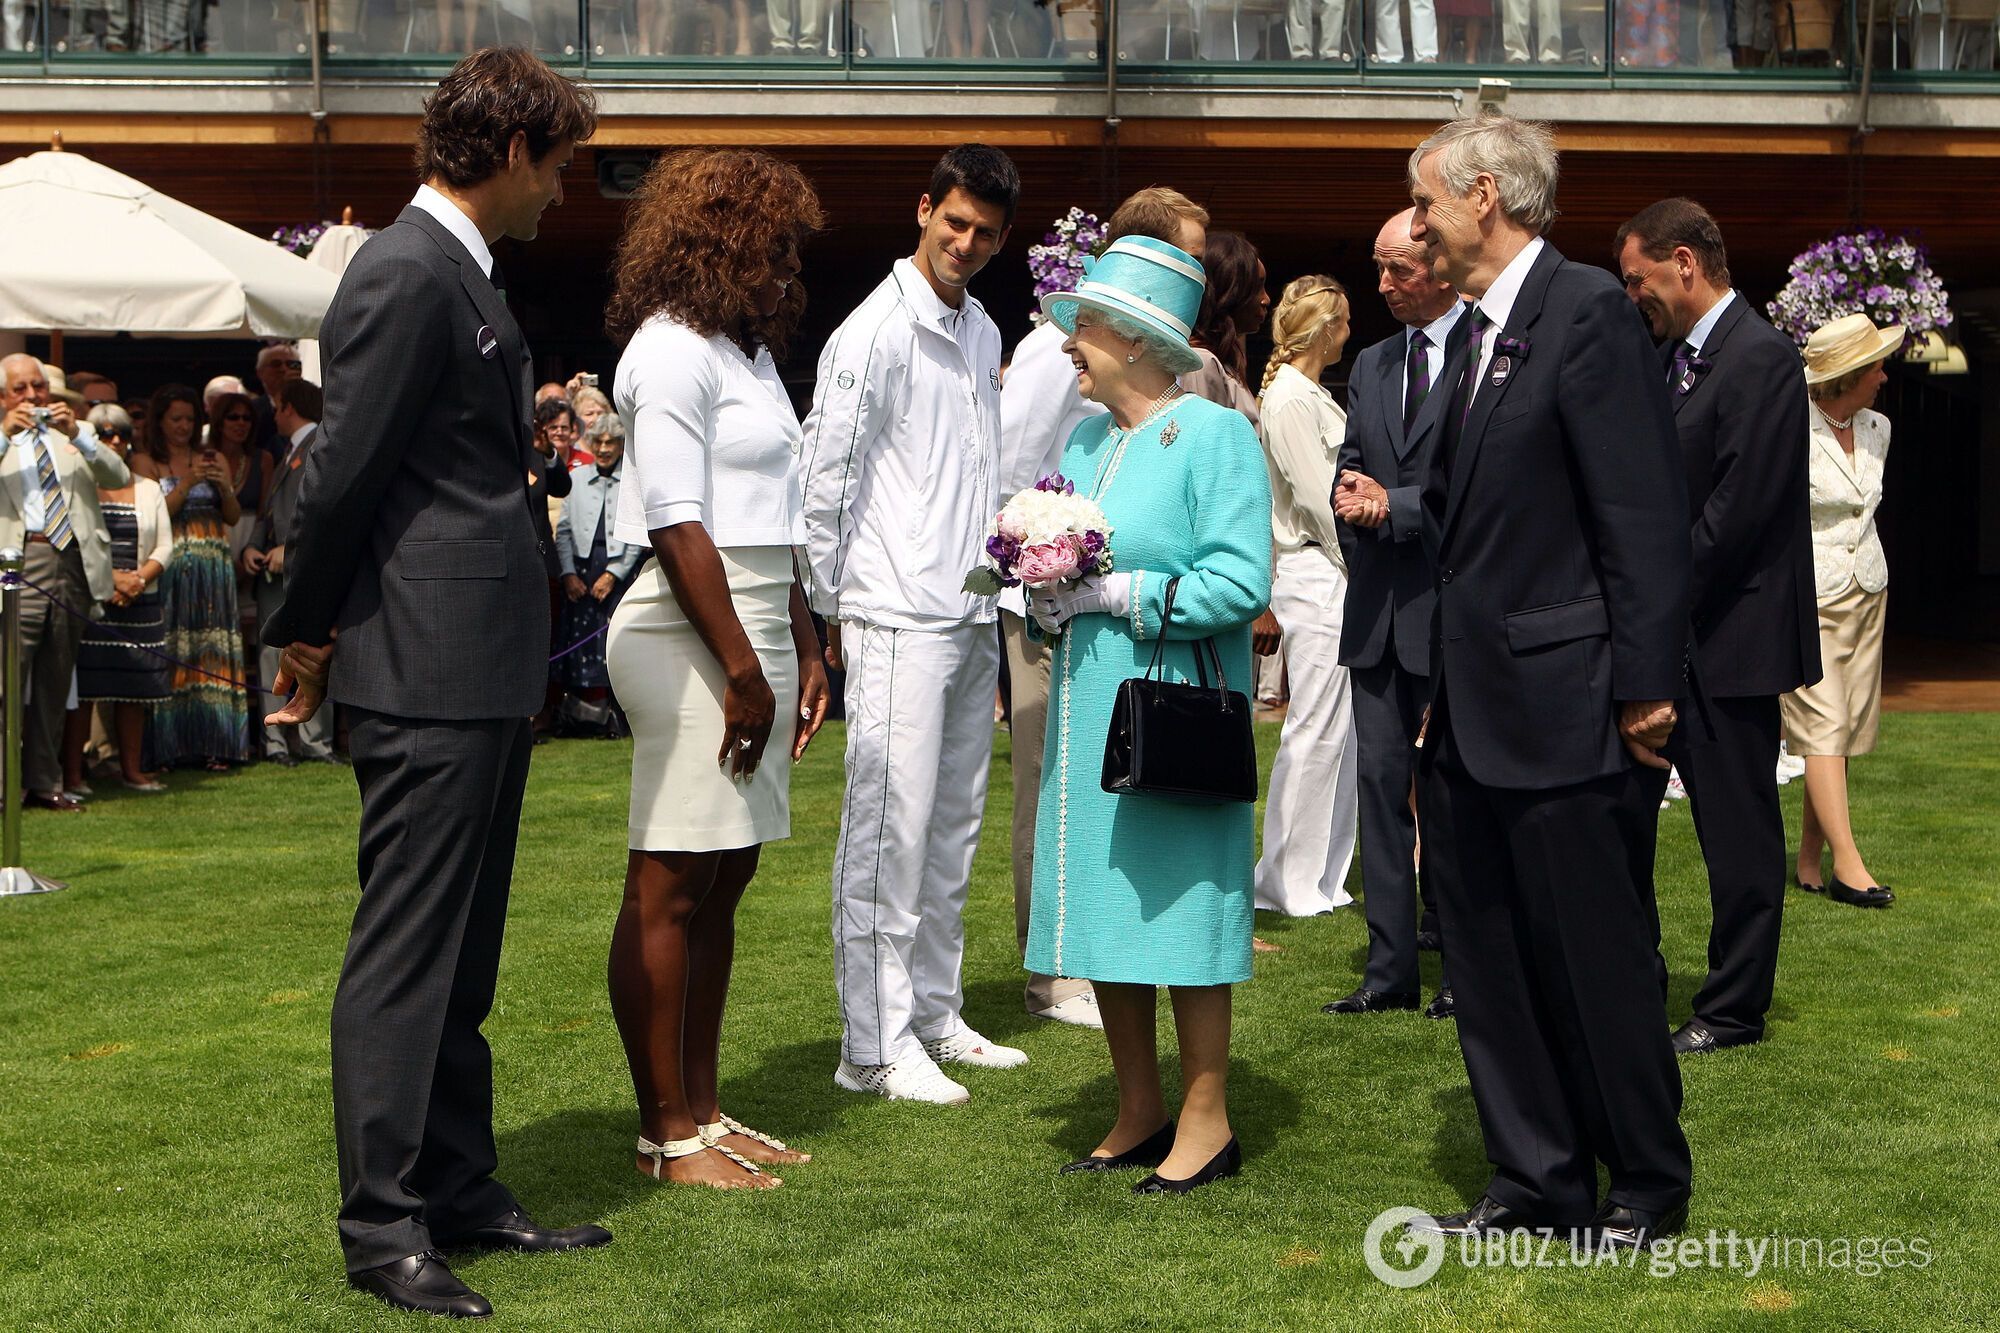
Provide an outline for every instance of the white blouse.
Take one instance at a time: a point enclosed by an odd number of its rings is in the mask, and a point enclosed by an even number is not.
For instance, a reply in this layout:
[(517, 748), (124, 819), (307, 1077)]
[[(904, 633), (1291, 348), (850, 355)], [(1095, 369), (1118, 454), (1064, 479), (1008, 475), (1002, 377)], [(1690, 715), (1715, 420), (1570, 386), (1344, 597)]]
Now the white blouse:
[(672, 317), (656, 315), (635, 332), (619, 361), (612, 396), (626, 431), (627, 449), (611, 534), (621, 541), (648, 546), (650, 531), (694, 520), (703, 524), (718, 547), (797, 546), (805, 539), (797, 460), (801, 428), (769, 353), (760, 347), (753, 362), (724, 335), (704, 336)]
[(1338, 453), (1346, 434), (1346, 417), (1329, 392), (1291, 365), (1282, 365), (1260, 400), (1259, 435), (1265, 450), (1273, 500), (1273, 544), (1279, 553), (1302, 549), (1308, 542), (1316, 542), (1336, 565), (1343, 565), (1331, 500)]
[(1887, 587), (1887, 562), (1874, 519), (1883, 495), (1883, 477), (1891, 431), (1888, 419), (1871, 409), (1858, 410), (1853, 421), (1854, 451), (1850, 458), (1817, 410), (1810, 414), (1811, 442), (1809, 461), (1811, 527), (1817, 597), (1822, 603), (1838, 596), (1856, 581), (1865, 592), (1876, 593)]

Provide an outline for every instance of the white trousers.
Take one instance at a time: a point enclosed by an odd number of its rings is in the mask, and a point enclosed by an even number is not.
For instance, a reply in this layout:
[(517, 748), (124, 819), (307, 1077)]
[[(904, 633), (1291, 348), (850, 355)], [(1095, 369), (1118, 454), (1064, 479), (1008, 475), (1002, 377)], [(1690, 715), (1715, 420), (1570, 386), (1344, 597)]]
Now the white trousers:
[(922, 1043), (961, 1031), (963, 916), (986, 796), (999, 658), (999, 640), (991, 623), (963, 625), (947, 631), (913, 631), (851, 623), (843, 626), (847, 726), (846, 787), (834, 868), (832, 925), (845, 1059), (860, 1065), (890, 1064), (919, 1050)]
[(1337, 661), (1347, 582), (1344, 572), (1318, 547), (1279, 555), (1276, 563), (1271, 608), (1281, 625), (1292, 694), (1268, 788), (1263, 851), (1255, 870), (1255, 907), (1297, 917), (1318, 914), (1353, 901), (1343, 888), (1356, 845), (1358, 824), (1357, 749), (1353, 741), (1350, 675)]
[(1558, 0), (1502, 0), (1502, 41), (1505, 58), (1508, 63), (1529, 63), (1538, 60), (1542, 63), (1560, 64), (1564, 57), (1561, 8)]
[[(1399, 12), (1400, 0), (1374, 0), (1372, 7), (1374, 27), (1374, 58), (1381, 63), (1401, 63), (1404, 59), (1405, 49)], [(1437, 25), (1434, 0), (1408, 0), (1413, 55), (1417, 61), (1434, 62), (1438, 55)]]

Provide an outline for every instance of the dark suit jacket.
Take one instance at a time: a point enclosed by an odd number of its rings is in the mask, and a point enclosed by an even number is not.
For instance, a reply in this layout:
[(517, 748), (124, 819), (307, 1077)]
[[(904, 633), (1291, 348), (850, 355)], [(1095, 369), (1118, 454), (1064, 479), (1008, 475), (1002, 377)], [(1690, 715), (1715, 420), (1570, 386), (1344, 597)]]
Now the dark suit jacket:
[[(1686, 484), (1658, 355), (1635, 308), (1608, 272), (1568, 262), (1550, 245), (1535, 260), (1498, 340), (1514, 340), (1513, 352), (1498, 349), (1473, 398), (1448, 479), (1435, 468), (1425, 486), (1425, 536), (1440, 582), (1432, 658), (1434, 695), (1443, 694), (1453, 750), (1475, 782), (1507, 789), (1549, 789), (1619, 773), (1632, 763), (1616, 731), (1617, 702), (1683, 697), (1690, 562)], [(1461, 321), (1440, 390), (1449, 395), (1473, 354), (1468, 320)], [(1510, 372), (1494, 385), (1504, 355)]]
[[(288, 457), (274, 460), (272, 466), (276, 469), (270, 488), (264, 500), (264, 512), (260, 521), (258, 546), (266, 550), (276, 546), (287, 546), (296, 530), (296, 511), (304, 470), (304, 463), (318, 439), (319, 429), (316, 423), (294, 451), (287, 439)], [(291, 550), (288, 546), (285, 581), (289, 583)]]
[(1407, 353), (1408, 330), (1360, 352), (1350, 374), (1347, 431), (1338, 459), (1339, 470), (1356, 470), (1376, 480), (1389, 494), (1390, 516), (1374, 530), (1341, 524), (1340, 536), (1349, 576), (1339, 654), (1342, 666), (1378, 666), (1392, 646), (1396, 664), (1418, 677), (1429, 675), (1431, 622), (1435, 603), (1435, 580), (1423, 542), (1421, 494), (1448, 391), (1431, 391), (1408, 433), (1404, 430), (1402, 373)]
[[(1809, 405), (1799, 354), (1793, 343), (1754, 312), (1740, 294), (1722, 314), (1699, 355), (1708, 368), (1697, 370), (1687, 393), (1671, 385), (1673, 409), (1686, 471), (1693, 524), (1692, 618), (1695, 674), (1700, 689), (1715, 697), (1760, 697), (1786, 693), (1821, 677), (1808, 491)], [(1678, 340), (1661, 349), (1663, 381), (1669, 379)]]
[(531, 368), (525, 342), (499, 294), (464, 247), (428, 213), (410, 207), (355, 254), (322, 325), (321, 342), (326, 374), (325, 416), (305, 466), (285, 605), (266, 628), (265, 642), (323, 644), (339, 626), (328, 695), (337, 701), (407, 718), (450, 719), (525, 717), (542, 704), (550, 627), (546, 575), (528, 499), (529, 477), (540, 468), (531, 443)]

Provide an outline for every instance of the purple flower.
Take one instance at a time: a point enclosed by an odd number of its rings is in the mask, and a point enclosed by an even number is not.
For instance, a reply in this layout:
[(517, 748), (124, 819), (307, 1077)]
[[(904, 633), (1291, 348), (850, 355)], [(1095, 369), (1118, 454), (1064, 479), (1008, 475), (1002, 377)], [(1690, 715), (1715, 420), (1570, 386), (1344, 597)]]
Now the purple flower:
[(1525, 360), (1531, 351), (1531, 343), (1529, 339), (1503, 336), (1496, 345), (1496, 354), (1503, 354)]
[(1042, 478), (1035, 483), (1034, 490), (1069, 495), (1074, 495), (1074, 484), (1064, 477), (1058, 472)]
[(1082, 539), (1085, 552), (1090, 555), (1095, 556), (1102, 550), (1105, 544), (1104, 534), (1096, 530), (1087, 530), (1083, 535)]
[(987, 539), (986, 548), (988, 555), (1003, 567), (1011, 567), (1019, 552), (1019, 542), (1003, 535), (995, 534)]

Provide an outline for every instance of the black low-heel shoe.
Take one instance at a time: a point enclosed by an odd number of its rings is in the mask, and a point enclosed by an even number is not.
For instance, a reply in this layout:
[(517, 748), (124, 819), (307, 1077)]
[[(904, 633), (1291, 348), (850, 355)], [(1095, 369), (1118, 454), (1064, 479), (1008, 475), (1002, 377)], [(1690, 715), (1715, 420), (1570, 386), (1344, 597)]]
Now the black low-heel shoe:
[(1233, 1136), (1221, 1151), (1191, 1177), (1179, 1180), (1165, 1178), (1155, 1173), (1133, 1187), (1134, 1194), (1185, 1194), (1203, 1185), (1239, 1174), (1243, 1165), (1240, 1144)]
[(1156, 1167), (1165, 1160), (1171, 1150), (1176, 1130), (1175, 1122), (1170, 1119), (1162, 1128), (1134, 1147), (1122, 1153), (1100, 1157), (1093, 1156), (1071, 1162), (1059, 1169), (1059, 1174), (1087, 1172), (1101, 1172), (1142, 1167), (1149, 1168)]
[(1827, 894), (1831, 901), (1858, 907), (1886, 908), (1894, 900), (1894, 894), (1885, 886), (1874, 886), (1863, 888), (1855, 888), (1842, 883), (1837, 876), (1830, 879), (1827, 888)]
[(1809, 893), (1823, 895), (1827, 893), (1827, 886), (1823, 883), (1808, 882), (1795, 875), (1792, 881), (1794, 887)]

